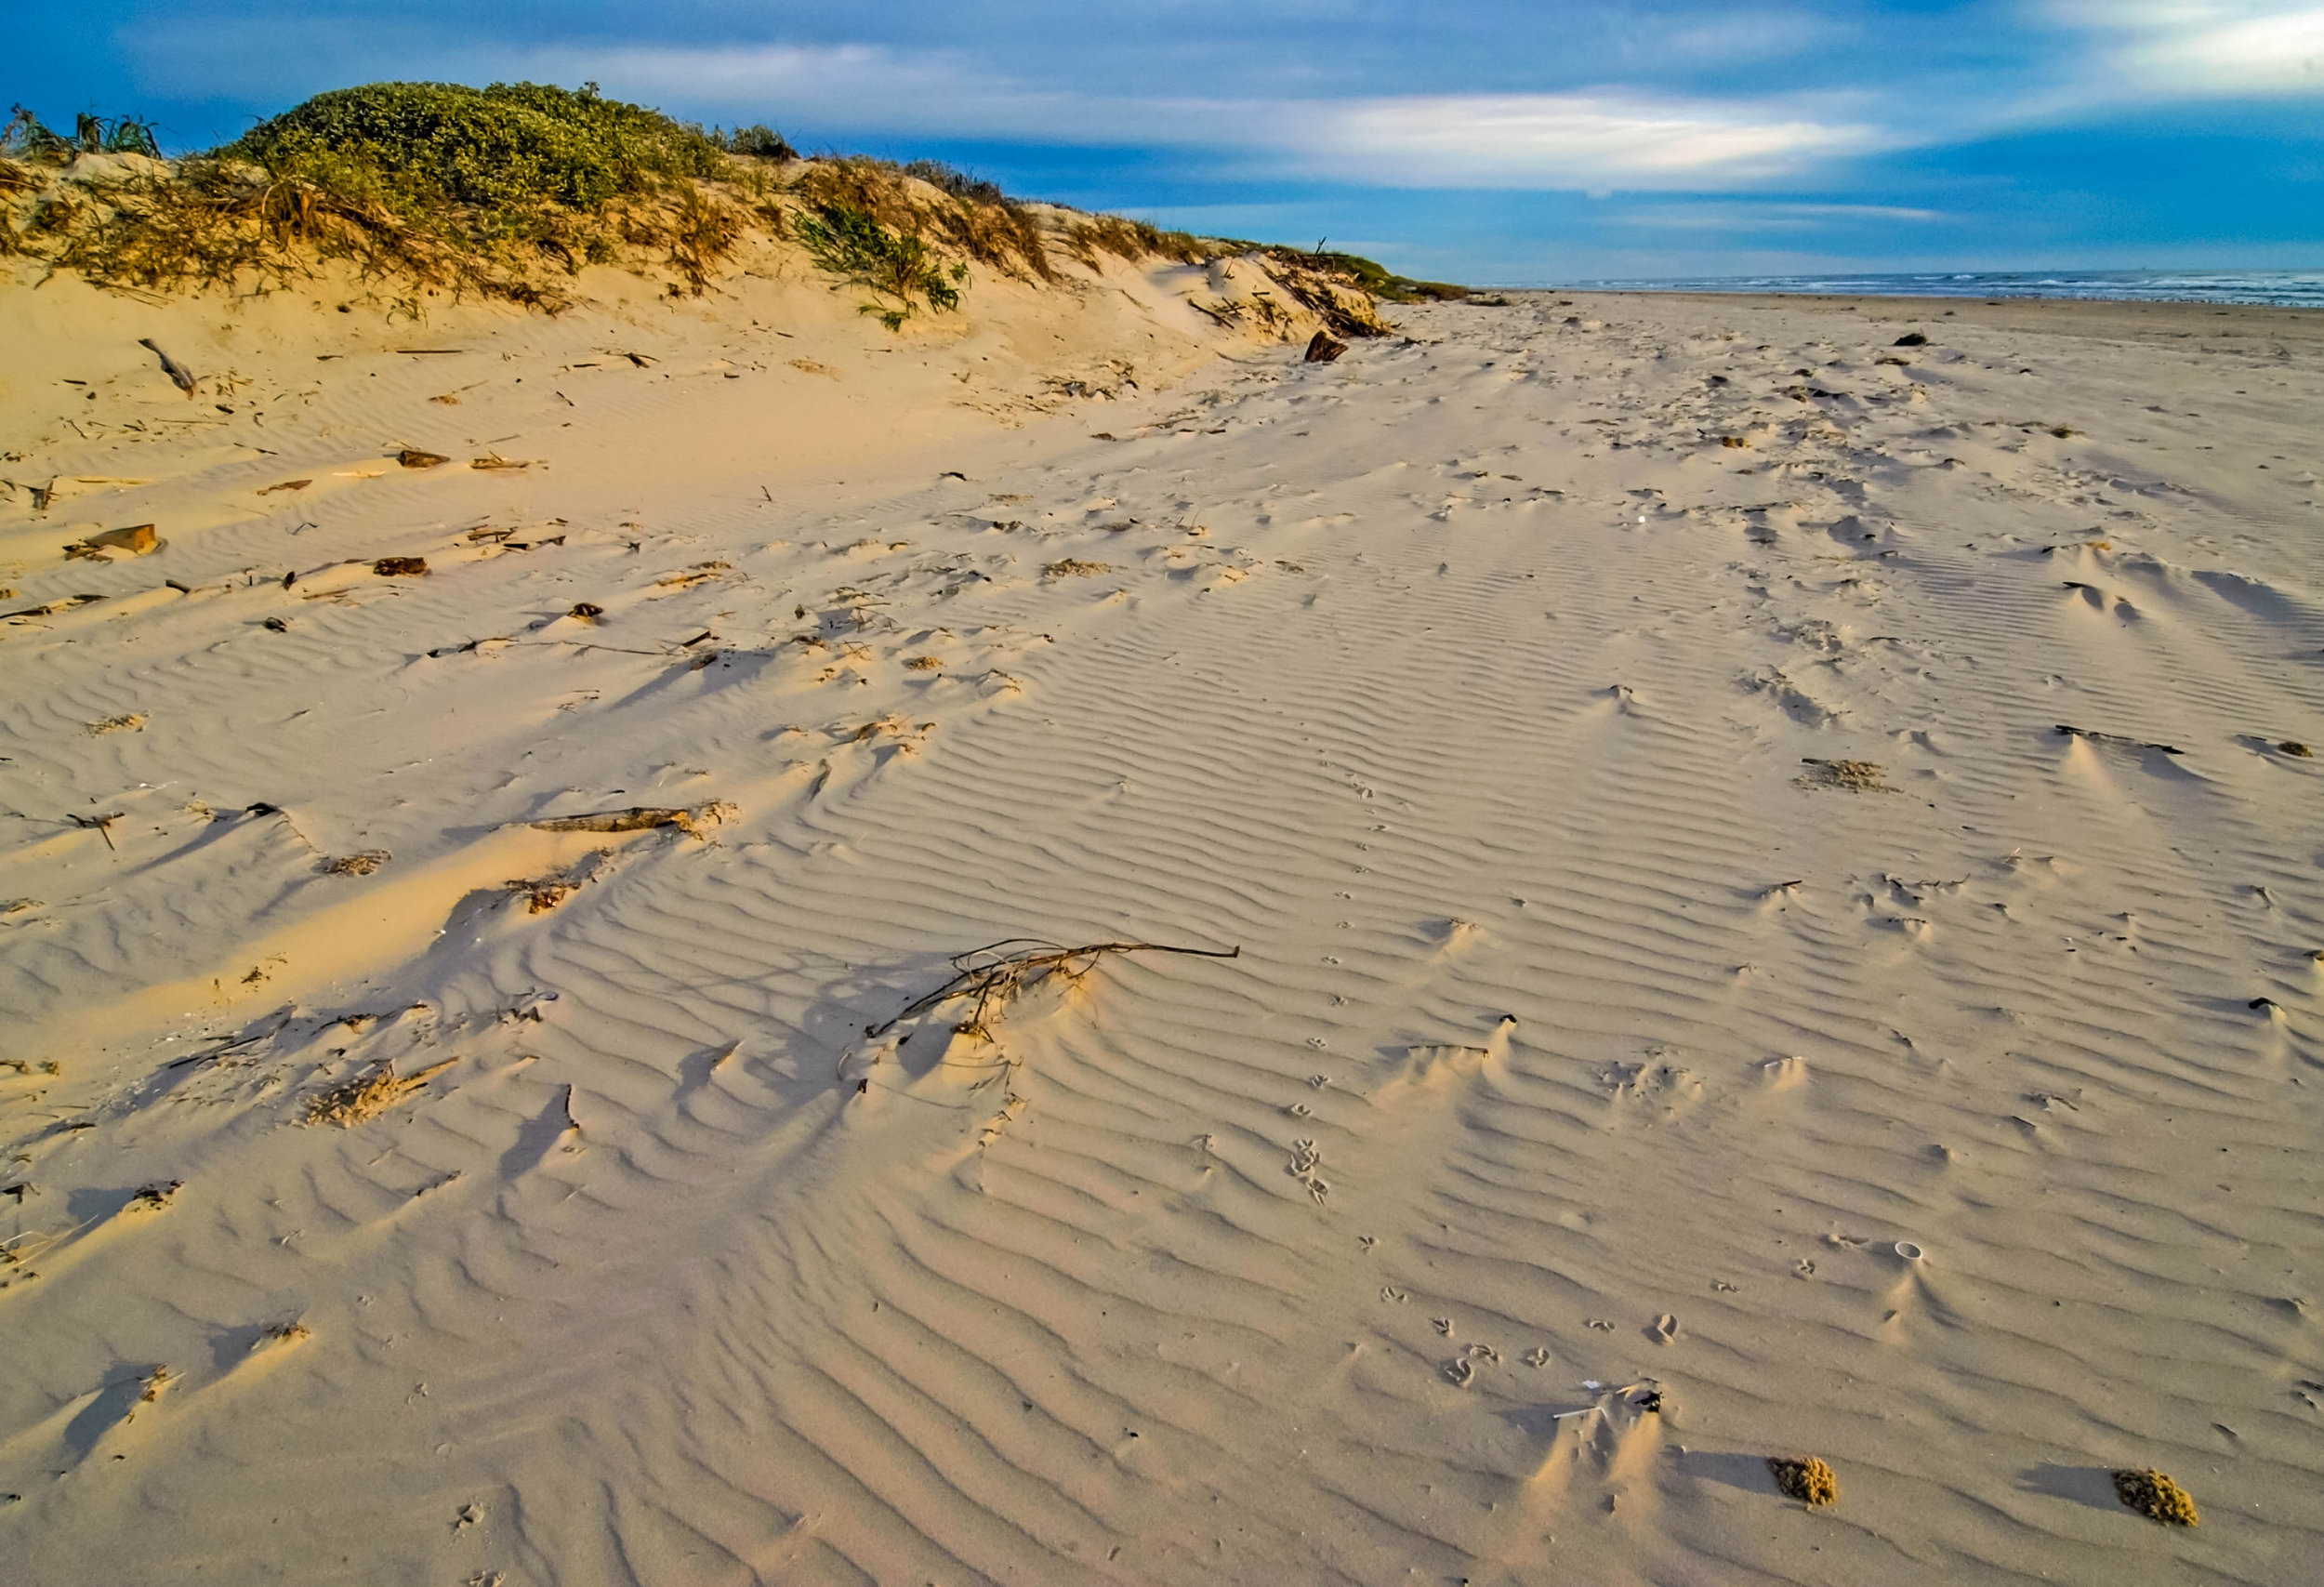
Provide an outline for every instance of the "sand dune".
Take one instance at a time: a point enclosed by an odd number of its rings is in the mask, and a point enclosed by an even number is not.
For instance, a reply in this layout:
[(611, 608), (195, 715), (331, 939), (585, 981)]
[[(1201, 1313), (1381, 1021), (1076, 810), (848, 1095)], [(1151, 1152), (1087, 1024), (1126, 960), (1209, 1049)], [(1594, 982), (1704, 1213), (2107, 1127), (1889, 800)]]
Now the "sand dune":
[[(962, 329), (896, 339), (799, 283), (703, 308), (643, 301), (552, 321), (448, 316), (411, 340), (308, 308), (134, 307), (59, 283), (9, 299), (31, 350), (7, 393), (19, 448), (6, 520), (6, 751), (0, 885), (2, 1188), (0, 1528), (15, 1581), (2298, 1582), (2321, 1556), (2317, 994), (2324, 914), (2314, 841), (2324, 714), (2320, 322), (2288, 312), (1546, 296), (1397, 311), (1402, 331), (1322, 366), (1199, 316), (1203, 270), (1113, 268), (1068, 303), (1002, 297)], [(881, 1030), (979, 946), (1014, 938), (1240, 951), (1105, 956), (970, 1017), (955, 1001)], [(2199, 1528), (2158, 1527), (2115, 1501), (2115, 1467), (2171, 1472), (2202, 1506)], [(1840, 1501), (1812, 1511), (1776, 1493), (1766, 1456), (1828, 1459)], [(151, 521), (162, 549), (61, 562), (64, 542)], [(687, 822), (596, 832), (535, 824), (644, 806)], [(213, 384), (183, 399), (136, 339), (147, 336)]]

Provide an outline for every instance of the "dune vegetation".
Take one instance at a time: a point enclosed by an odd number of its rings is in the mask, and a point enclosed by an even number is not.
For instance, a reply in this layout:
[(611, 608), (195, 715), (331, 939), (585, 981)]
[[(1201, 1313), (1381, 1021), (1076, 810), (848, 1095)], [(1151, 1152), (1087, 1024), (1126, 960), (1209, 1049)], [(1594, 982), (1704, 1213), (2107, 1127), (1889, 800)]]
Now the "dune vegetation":
[[(705, 129), (582, 86), (380, 83), (318, 94), (218, 149), (165, 160), (147, 123), (83, 116), (71, 135), (55, 132), (20, 109), (0, 139), (0, 248), (116, 291), (266, 293), (313, 280), (328, 267), (350, 268), (384, 309), (420, 317), (428, 296), (480, 297), (556, 312), (577, 299), (579, 272), (595, 264), (667, 274), (671, 294), (699, 294), (754, 241), (796, 245), (822, 271), (869, 294), (863, 309), (890, 326), (956, 309), (978, 268), (1029, 284), (1055, 284), (1063, 262), (1097, 270), (1101, 256), (1195, 263), (1258, 246), (1012, 199), (997, 186), (938, 164), (836, 156), (804, 159), (772, 128)], [(1460, 289), (1407, 281), (1357, 256), (1263, 248), (1287, 290), (1344, 334), (1381, 331), (1369, 301), (1457, 296)]]

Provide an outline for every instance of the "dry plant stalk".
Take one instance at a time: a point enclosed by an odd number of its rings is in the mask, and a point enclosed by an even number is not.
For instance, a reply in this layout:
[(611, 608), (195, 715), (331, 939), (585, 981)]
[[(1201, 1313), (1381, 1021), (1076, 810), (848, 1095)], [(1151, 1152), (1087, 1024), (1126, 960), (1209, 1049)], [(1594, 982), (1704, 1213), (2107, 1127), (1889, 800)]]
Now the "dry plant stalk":
[(1836, 1475), (1827, 1461), (1816, 1457), (1798, 1458), (1768, 1457), (1766, 1464), (1778, 1488), (1784, 1495), (1812, 1507), (1834, 1504), (1837, 1498)]
[(943, 985), (911, 1003), (890, 1020), (866, 1027), (865, 1036), (878, 1038), (901, 1024), (959, 998), (974, 998), (973, 1011), (953, 1027), (958, 1033), (990, 1040), (992, 1023), (1024, 991), (1056, 974), (1076, 985), (1107, 954), (1151, 952), (1221, 959), (1239, 959), (1240, 947), (1219, 950), (1146, 943), (1111, 942), (1066, 947), (1035, 939), (1007, 939), (951, 958), (957, 973)]
[(392, 1060), (383, 1061), (372, 1069), (310, 1099), (305, 1122), (310, 1125), (329, 1123), (347, 1129), (386, 1113), (423, 1087), (431, 1077), (457, 1061), (449, 1059), (410, 1076), (397, 1076)]
[(2189, 1527), (2199, 1525), (2199, 1516), (2191, 1497), (2174, 1480), (2157, 1470), (2116, 1470), (2111, 1475), (2118, 1498), (2124, 1505), (2161, 1524)]

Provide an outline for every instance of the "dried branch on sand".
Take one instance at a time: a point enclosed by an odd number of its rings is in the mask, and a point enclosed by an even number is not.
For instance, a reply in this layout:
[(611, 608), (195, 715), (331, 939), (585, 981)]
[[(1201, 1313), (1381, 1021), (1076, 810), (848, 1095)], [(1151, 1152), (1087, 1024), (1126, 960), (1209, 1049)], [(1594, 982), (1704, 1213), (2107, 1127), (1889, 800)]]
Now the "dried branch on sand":
[(680, 808), (633, 807), (627, 810), (535, 821), (527, 824), (545, 831), (583, 831), (616, 833), (671, 827), (699, 837), (702, 825), (718, 825), (738, 813), (731, 803), (714, 802), (691, 810)]
[(958, 998), (974, 998), (974, 1010), (954, 1028), (962, 1034), (990, 1038), (990, 1025), (1020, 994), (1056, 974), (1074, 985), (1093, 969), (1098, 959), (1109, 954), (1153, 952), (1221, 959), (1239, 958), (1240, 948), (1218, 950), (1145, 943), (1110, 942), (1068, 948), (1034, 939), (1007, 939), (952, 958), (957, 974), (944, 985), (910, 1004), (890, 1020), (866, 1027), (866, 1036), (880, 1037), (899, 1025)]

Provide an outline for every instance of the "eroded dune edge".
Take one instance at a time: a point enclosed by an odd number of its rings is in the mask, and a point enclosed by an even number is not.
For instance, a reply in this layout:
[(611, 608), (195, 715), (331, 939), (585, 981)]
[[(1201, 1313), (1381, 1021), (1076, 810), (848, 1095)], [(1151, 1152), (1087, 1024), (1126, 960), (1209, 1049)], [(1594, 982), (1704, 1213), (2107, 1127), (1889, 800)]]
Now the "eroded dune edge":
[[(890, 335), (806, 272), (738, 277), (701, 301), (621, 292), (559, 318), (448, 307), (410, 329), (308, 300), (134, 302), (24, 275), (0, 296), (11, 336), (0, 762), (0, 1544), (12, 1580), (152, 1582), (2296, 1581), (2319, 1555), (2317, 777), (2324, 721), (2318, 322), (2288, 312), (1545, 296), (1393, 310), (1400, 333), (1302, 364), (1303, 321), (1214, 312), (1266, 286), (1262, 264), (1103, 260), (1063, 289), (989, 282), (964, 315)], [(889, 1023), (1003, 939), (1206, 948), (1067, 959)], [(2200, 1503), (2199, 1527), (2157, 1526), (2116, 1499), (2116, 1468), (2168, 1472)], [(1829, 1461), (1838, 1502), (1810, 1509), (1777, 1493), (1769, 1456)], [(200, 379), (182, 396), (140, 337)]]

